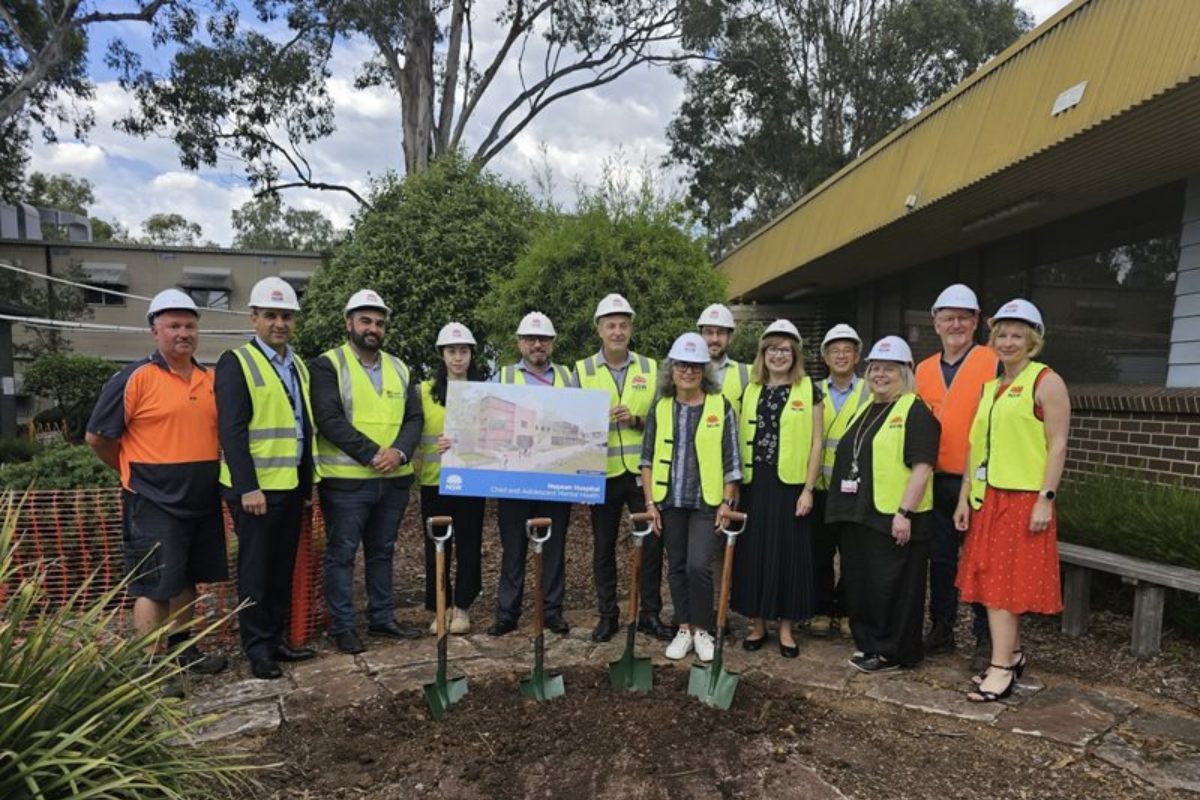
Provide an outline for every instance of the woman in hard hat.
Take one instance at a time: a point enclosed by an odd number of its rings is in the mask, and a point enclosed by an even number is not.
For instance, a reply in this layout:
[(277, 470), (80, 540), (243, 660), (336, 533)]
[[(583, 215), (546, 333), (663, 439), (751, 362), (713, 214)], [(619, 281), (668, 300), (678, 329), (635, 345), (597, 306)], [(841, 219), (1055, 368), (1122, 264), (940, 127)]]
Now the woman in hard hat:
[(970, 451), (955, 519), (957, 530), (967, 532), (957, 580), (963, 599), (985, 605), (992, 642), (991, 666), (975, 679), (978, 686), (966, 696), (973, 702), (992, 702), (1008, 697), (1027, 664), (1018, 633), (1021, 613), (1057, 614), (1062, 610), (1054, 501), (1064, 467), (1070, 418), (1070, 400), (1064, 380), (1045, 365), (1034, 360), (1044, 345), (1044, 323), (1036, 306), (1018, 298), (1005, 304), (990, 321), (989, 343), (1001, 360), (1004, 374), (986, 385), (969, 435)]
[(923, 659), (922, 628), (931, 534), (928, 517), (932, 506), (932, 476), (940, 439), (940, 424), (914, 392), (913, 356), (906, 341), (891, 335), (876, 343), (868, 356), (866, 379), (873, 400), (860, 409), (837, 446), (827, 501), (827, 522), (841, 524), (841, 564), (852, 633), (858, 652), (849, 662), (862, 672), (876, 673), (914, 665)]
[(675, 341), (659, 373), (658, 400), (646, 423), (640, 464), (647, 511), (652, 515), (655, 533), (662, 536), (669, 563), (668, 581), (679, 630), (666, 649), (667, 658), (683, 659), (693, 648), (701, 662), (712, 661), (715, 647), (711, 632), (714, 624), (712, 563), (719, 540), (713, 529), (722, 527), (727, 513), (736, 502), (738, 483), (741, 477), (736, 416), (729, 401), (721, 394), (705, 341), (698, 333), (685, 333)]
[[(441, 455), (451, 448), (451, 441), (444, 436), (445, 408), (448, 384), (453, 381), (482, 381), (484, 376), (473, 360), (477, 340), (463, 324), (451, 321), (440, 330), (435, 345), (440, 357), (434, 378), (423, 382), (420, 388), (424, 418), (424, 423), (418, 453), (418, 475), (421, 488), (421, 512), (423, 520), (435, 516), (451, 516), (454, 521), (454, 536), (445, 543), (447, 561), (457, 552), (453, 579), (447, 570), (448, 597), (453, 606), (449, 626), (450, 634), (465, 634), (470, 632), (469, 608), (480, 593), (482, 585), (481, 548), (485, 499), (465, 496), (444, 496), (439, 493)], [(436, 547), (428, 537), (423, 537), (425, 544), (426, 579), (425, 604), (428, 610), (436, 612)], [(436, 618), (430, 630), (436, 632)]]
[(779, 651), (784, 658), (797, 658), (799, 651), (792, 628), (793, 620), (807, 620), (814, 615), (814, 598), (811, 523), (815, 487), (820, 475), (823, 445), (823, 412), (821, 391), (805, 373), (801, 337), (795, 326), (787, 320), (777, 320), (765, 329), (743, 398), (739, 433), (744, 489), (741, 502), (748, 515), (748, 526), (738, 545), (734, 568), (731, 608), (752, 620), (752, 630), (742, 644), (746, 650), (760, 650), (767, 639), (766, 619), (778, 620)]

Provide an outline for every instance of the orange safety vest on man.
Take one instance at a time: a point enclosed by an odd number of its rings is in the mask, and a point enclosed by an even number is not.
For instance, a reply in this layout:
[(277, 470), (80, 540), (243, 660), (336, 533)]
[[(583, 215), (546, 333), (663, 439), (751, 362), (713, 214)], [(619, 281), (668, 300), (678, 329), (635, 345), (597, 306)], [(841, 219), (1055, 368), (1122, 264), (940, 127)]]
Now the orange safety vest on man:
[(949, 388), (945, 384), (941, 367), (941, 351), (918, 363), (915, 375), (917, 393), (929, 406), (941, 425), (941, 436), (935, 472), (962, 475), (965, 467), (969, 445), (969, 432), (980, 401), (983, 385), (997, 377), (998, 356), (990, 347), (975, 344), (969, 351), (958, 368)]

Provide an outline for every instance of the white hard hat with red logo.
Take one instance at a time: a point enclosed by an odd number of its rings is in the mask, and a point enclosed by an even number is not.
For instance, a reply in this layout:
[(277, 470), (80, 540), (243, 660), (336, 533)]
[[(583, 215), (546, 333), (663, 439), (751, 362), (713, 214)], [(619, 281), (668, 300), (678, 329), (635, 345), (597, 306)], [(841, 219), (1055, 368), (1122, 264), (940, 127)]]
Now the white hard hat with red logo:
[(1024, 299), (1016, 298), (1004, 304), (989, 321), (989, 326), (993, 326), (997, 322), (1005, 320), (1018, 320), (1026, 322), (1035, 328), (1039, 333), (1044, 335), (1045, 330), (1042, 315), (1034, 304)]
[(363, 289), (353, 294), (348, 301), (345, 307), (344, 313), (348, 315), (353, 311), (364, 308), (376, 309), (381, 310), (386, 313), (390, 313), (390, 309), (384, 302), (379, 294), (373, 290), (367, 289)]
[(533, 311), (523, 317), (517, 329), (517, 336), (532, 336), (555, 337), (556, 333), (550, 318), (541, 312)]
[(697, 321), (697, 327), (701, 329), (707, 326), (726, 328), (733, 331), (736, 327), (732, 313), (729, 308), (721, 304), (713, 304), (704, 309)]
[(451, 345), (465, 345), (476, 346), (476, 341), (469, 329), (460, 323), (456, 322), (450, 322), (443, 326), (440, 330), (436, 340), (435, 347), (441, 347)]
[(760, 338), (760, 341), (768, 336), (777, 335), (785, 336), (793, 339), (802, 345), (802, 338), (798, 330), (794, 324), (788, 320), (784, 319), (778, 319), (767, 326)]
[(300, 311), (300, 306), (295, 291), (291, 285), (279, 277), (268, 277), (261, 280), (252, 288), (248, 305), (250, 308)]
[(841, 340), (854, 341), (861, 349), (862, 341), (854, 328), (847, 324), (841, 323), (832, 327), (825, 335), (822, 342), (822, 350), (832, 342)]
[(939, 309), (948, 308), (959, 308), (977, 312), (981, 309), (975, 292), (963, 284), (953, 284), (941, 292), (935, 301), (931, 309), (931, 314), (935, 316)]
[(188, 294), (178, 289), (170, 288), (161, 291), (151, 300), (148, 310), (147, 317), (148, 323), (153, 325), (155, 317), (159, 314), (168, 311), (188, 311), (199, 317), (200, 313), (193, 299)]
[(634, 312), (627, 300), (621, 295), (616, 293), (612, 293), (603, 298), (599, 303), (594, 314), (594, 321), (598, 320), (602, 317), (615, 314), (622, 314), (627, 315), (631, 318), (635, 316)]
[(912, 351), (908, 343), (899, 336), (886, 336), (875, 344), (868, 355), (868, 361), (885, 361), (902, 363), (912, 367), (913, 363)]
[(707, 344), (699, 334), (692, 332), (680, 335), (675, 341), (670, 349), (668, 356), (671, 360), (684, 363), (707, 364), (710, 360)]

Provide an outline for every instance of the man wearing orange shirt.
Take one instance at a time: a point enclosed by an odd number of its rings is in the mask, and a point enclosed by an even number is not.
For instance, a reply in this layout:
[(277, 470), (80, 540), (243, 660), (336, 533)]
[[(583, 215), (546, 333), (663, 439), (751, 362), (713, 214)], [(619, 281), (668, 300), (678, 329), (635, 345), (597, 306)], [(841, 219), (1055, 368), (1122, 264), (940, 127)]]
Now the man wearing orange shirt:
[[(931, 628), (923, 640), (926, 656), (955, 650), (954, 630), (958, 611), (958, 591), (955, 585), (960, 539), (953, 523), (968, 447), (968, 433), (977, 409), (983, 385), (997, 376), (1000, 361), (990, 348), (976, 343), (975, 336), (979, 320), (979, 304), (974, 292), (963, 284), (953, 284), (941, 293), (932, 307), (933, 324), (942, 344), (942, 350), (919, 363), (916, 372), (916, 391), (930, 407), (941, 424), (942, 431), (934, 479), (933, 538), (929, 571)], [(981, 606), (973, 606), (973, 632), (976, 638), (976, 654), (972, 662), (972, 670), (983, 669), (991, 655), (986, 616)], [(976, 667), (976, 661), (983, 658), (983, 667)]]
[[(88, 424), (86, 440), (102, 461), (121, 473), (124, 514), (123, 547), (129, 594), (134, 597), (134, 629), (142, 636), (160, 629), (176, 614), (167, 645), (174, 647), (189, 639), (196, 584), (227, 581), (226, 552), (217, 480), (219, 466), (216, 406), (212, 373), (193, 359), (199, 340), (198, 310), (190, 297), (177, 289), (167, 289), (153, 298), (147, 317), (157, 350), (147, 358), (127, 366), (106, 383)], [(195, 672), (212, 673), (226, 668), (225, 658), (205, 655), (192, 645), (183, 652), (184, 663)], [(170, 681), (164, 688), (168, 695), (183, 696), (178, 684)]]

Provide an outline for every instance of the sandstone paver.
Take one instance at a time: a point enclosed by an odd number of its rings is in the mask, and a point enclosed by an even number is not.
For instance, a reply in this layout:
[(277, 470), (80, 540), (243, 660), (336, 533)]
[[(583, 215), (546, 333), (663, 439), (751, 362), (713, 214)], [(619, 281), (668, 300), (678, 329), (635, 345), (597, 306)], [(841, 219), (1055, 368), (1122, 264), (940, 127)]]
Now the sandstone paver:
[(999, 726), (1017, 733), (1041, 737), (1074, 747), (1083, 747), (1102, 735), (1138, 708), (1135, 703), (1096, 690), (1075, 686), (1065, 685), (1050, 688), (1040, 693), (1018, 709), (1014, 709), (999, 721)]

